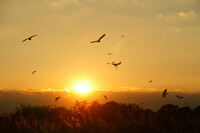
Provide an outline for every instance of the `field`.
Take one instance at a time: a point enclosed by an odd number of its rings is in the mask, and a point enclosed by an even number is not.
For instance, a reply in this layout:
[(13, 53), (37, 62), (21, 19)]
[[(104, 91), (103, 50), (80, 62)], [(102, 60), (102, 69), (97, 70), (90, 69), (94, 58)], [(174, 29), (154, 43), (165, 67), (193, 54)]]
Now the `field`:
[(100, 104), (96, 101), (89, 103), (85, 101), (78, 102), (78, 100), (73, 107), (69, 109), (63, 107), (51, 106), (41, 106), (21, 105), (16, 108), (15, 112), (7, 114), (0, 115), (0, 133), (12, 133), (16, 132), (23, 133), (51, 133), (55, 132), (60, 133), (93, 133), (91, 132), (100, 133), (165, 133), (198, 133), (200, 130), (200, 105), (193, 109), (187, 106), (183, 107), (179, 107), (176, 105), (169, 104), (162, 106), (159, 110), (155, 112), (149, 109), (144, 109), (140, 106), (136, 104), (127, 104), (117, 103), (113, 101), (108, 102), (104, 104)]

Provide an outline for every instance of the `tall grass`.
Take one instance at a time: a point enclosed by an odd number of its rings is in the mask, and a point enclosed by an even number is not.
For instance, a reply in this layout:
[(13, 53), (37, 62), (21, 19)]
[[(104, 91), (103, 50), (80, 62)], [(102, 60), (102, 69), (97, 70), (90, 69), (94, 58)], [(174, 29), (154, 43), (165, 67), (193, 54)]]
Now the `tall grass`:
[(118, 103), (111, 101), (104, 104), (100, 104), (96, 101), (89, 104), (85, 101), (79, 102), (77, 101), (72, 109), (67, 109), (63, 107), (51, 106), (41, 106), (21, 105), (17, 107), (14, 113), (5, 114), (0, 117), (0, 133), (56, 133), (121, 133), (196, 133), (200, 132), (200, 105), (194, 109), (190, 109), (190, 107), (183, 107), (179, 108), (177, 105), (173, 105), (169, 104), (162, 106), (156, 113), (149, 109), (142, 109), (139, 105), (135, 104), (124, 104)]

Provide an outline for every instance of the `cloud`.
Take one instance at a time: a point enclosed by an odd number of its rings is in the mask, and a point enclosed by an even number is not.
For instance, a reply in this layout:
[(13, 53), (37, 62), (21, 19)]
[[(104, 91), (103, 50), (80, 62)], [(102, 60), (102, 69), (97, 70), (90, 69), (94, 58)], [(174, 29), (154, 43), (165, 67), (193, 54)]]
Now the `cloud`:
[(119, 92), (159, 92), (163, 91), (163, 90), (155, 88), (146, 88), (132, 87), (121, 87), (121, 91)]
[(177, 14), (181, 17), (186, 18), (195, 16), (195, 12), (194, 11), (191, 11), (187, 12), (180, 12)]
[(196, 16), (198, 15), (194, 12), (196, 11), (191, 10), (193, 11), (184, 12), (180, 12), (176, 13), (168, 14), (165, 15), (161, 13), (159, 14), (157, 14), (157, 18), (168, 21), (177, 21), (181, 19), (182, 18), (190, 19), (188, 18), (193, 19), (191, 18)]
[[(163, 89), (155, 88), (144, 88), (134, 87), (130, 87), (124, 86), (126, 87), (121, 87), (121, 90), (118, 92), (145, 92), (143, 93), (148, 92), (163, 92), (164, 89), (162, 88)], [(169, 87), (168, 91), (171, 92), (177, 92), (186, 93), (193, 94), (200, 93), (200, 91), (189, 89), (191, 90), (185, 89), (170, 89)]]
[(63, 6), (64, 5), (77, 4), (78, 2), (78, 0), (52, 0), (51, 4), (56, 7)]

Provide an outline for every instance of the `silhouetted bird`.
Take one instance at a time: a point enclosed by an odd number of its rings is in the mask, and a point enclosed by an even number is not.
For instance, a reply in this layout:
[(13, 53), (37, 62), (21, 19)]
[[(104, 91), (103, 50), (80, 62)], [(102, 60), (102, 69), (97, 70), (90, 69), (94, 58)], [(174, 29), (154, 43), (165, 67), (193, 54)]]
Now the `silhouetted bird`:
[(153, 81), (151, 80), (148, 82), (151, 83)]
[(112, 53), (108, 53), (108, 55), (112, 55)]
[(114, 63), (114, 61), (111, 63), (106, 63), (109, 64), (114, 65), (116, 68), (117, 71), (117, 66), (121, 64), (121, 62), (117, 63)]
[(107, 96), (105, 95), (103, 95), (106, 100), (107, 100)]
[(90, 42), (92, 43), (101, 42), (101, 39), (107, 34), (103, 34), (98, 40)]
[(121, 37), (125, 37), (123, 34)]
[(32, 75), (36, 73), (36, 71), (34, 71), (33, 70)]
[(55, 102), (60, 99), (60, 97), (56, 97)]
[(164, 98), (165, 98), (168, 93), (167, 94), (167, 90), (166, 88), (163, 92), (163, 94), (162, 94)]
[(34, 37), (38, 35), (32, 35), (32, 36), (27, 38), (22, 41), (23, 42), (27, 40), (30, 40)]
[(184, 99), (184, 97), (182, 96), (177, 95), (174, 97), (177, 97), (179, 99)]

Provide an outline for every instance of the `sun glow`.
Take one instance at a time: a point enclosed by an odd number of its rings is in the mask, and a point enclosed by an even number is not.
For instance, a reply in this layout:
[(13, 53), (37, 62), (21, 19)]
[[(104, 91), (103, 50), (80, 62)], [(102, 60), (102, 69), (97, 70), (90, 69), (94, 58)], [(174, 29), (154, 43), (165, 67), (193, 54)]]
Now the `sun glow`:
[(78, 83), (75, 87), (75, 91), (79, 92), (80, 93), (88, 93), (86, 92), (90, 91), (90, 86), (86, 83)]

